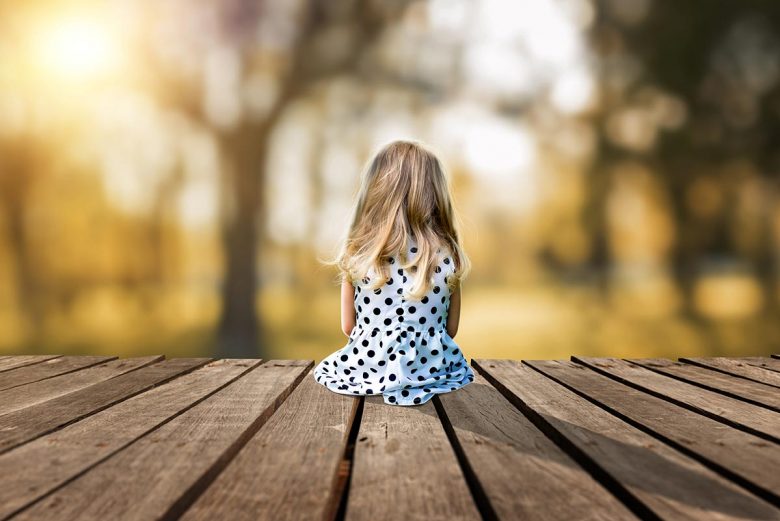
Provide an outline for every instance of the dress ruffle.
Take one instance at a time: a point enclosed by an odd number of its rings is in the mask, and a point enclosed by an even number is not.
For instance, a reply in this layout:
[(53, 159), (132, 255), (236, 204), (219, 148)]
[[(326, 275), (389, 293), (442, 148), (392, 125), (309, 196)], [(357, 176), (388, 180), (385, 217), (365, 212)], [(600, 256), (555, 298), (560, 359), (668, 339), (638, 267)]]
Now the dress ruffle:
[(386, 403), (396, 405), (420, 405), (426, 403), (436, 394), (450, 392), (461, 388), (474, 380), (474, 373), (462, 353), (459, 346), (443, 327), (430, 327), (406, 325), (388, 329), (376, 327), (365, 328), (358, 324), (353, 330), (347, 345), (322, 360), (315, 368), (314, 375), (317, 381), (336, 393), (351, 395), (365, 395), (382, 394)]

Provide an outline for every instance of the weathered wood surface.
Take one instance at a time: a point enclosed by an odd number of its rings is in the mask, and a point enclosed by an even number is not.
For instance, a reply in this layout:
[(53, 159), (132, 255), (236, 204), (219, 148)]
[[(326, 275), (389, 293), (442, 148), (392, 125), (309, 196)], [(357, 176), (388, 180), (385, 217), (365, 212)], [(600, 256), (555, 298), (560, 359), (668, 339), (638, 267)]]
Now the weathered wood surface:
[[(440, 411), (446, 428), (452, 432), (470, 470), (469, 475), (480, 486), (481, 492), (498, 517), (508, 519), (517, 516), (527, 520), (566, 519), (635, 519), (636, 517), (605, 488), (533, 424), (529, 419), (482, 376), (477, 374), (474, 382), (458, 392), (440, 395)], [(567, 501), (546, 501), (546, 496), (567, 497)]]
[(458, 520), (480, 520), (479, 511), (470, 493), (465, 477), (435, 409), (433, 401), (417, 406), (394, 406), (385, 404), (381, 395), (365, 397), (355, 450), (345, 520), (407, 519)]
[(36, 405), (0, 416), (0, 453), (80, 419), (167, 381), (206, 363), (211, 359), (201, 358), (189, 359), (188, 358), (167, 360), (95, 385)]
[(0, 391), (47, 379), (60, 375), (68, 373), (116, 359), (116, 357), (96, 356), (65, 356), (54, 358), (40, 363), (25, 366), (1, 373), (0, 374)]
[(711, 358), (680, 358), (681, 361), (720, 371), (726, 374), (731, 374), (760, 383), (774, 386), (780, 388), (780, 373), (767, 371), (762, 368), (738, 359), (733, 359), (722, 357), (713, 357)]
[(780, 372), (780, 360), (770, 357), (739, 357), (734, 359), (740, 362), (778, 372)]
[(57, 511), (58, 519), (89, 520), (120, 519), (160, 519), (179, 516), (211, 482), (224, 466), (269, 417), (304, 375), (311, 363), (300, 361), (264, 363), (138, 440), (113, 457), (103, 461), (89, 472), (72, 481), (17, 516), (20, 520), (39, 520), (50, 511)]
[(312, 360), (165, 359), (161, 356), (126, 359), (0, 355), (0, 380), (19, 384), (0, 391), (0, 520), (181, 519), (190, 521), (212, 519), (421, 519), (780, 519), (780, 389), (771, 383), (780, 359), (767, 357), (668, 359), (626, 359), (577, 357), (567, 360), (471, 360), (477, 378), (463, 389), (438, 396), (422, 406), (386, 406), (380, 396), (357, 397), (333, 393), (314, 381)]
[(0, 520), (39, 499), (129, 444), (148, 433), (236, 379), (250, 368), (259, 364), (261, 360), (219, 360), (206, 365), (169, 383), (135, 396), (50, 434), (0, 455)]
[[(583, 465), (599, 475), (608, 488), (621, 498), (642, 518), (683, 519), (737, 519), (744, 515), (763, 517), (774, 510), (770, 505), (748, 493), (671, 447), (639, 429), (635, 428), (604, 409), (551, 380), (532, 368), (547, 361), (526, 361), (530, 367), (515, 361), (492, 361), (477, 361), (476, 366), (518, 404), (527, 409), (550, 432), (575, 453)], [(579, 372), (593, 374), (580, 366)], [(549, 364), (559, 364), (551, 360)]]
[(25, 355), (23, 356), (8, 356), (0, 359), (0, 373), (12, 370), (13, 369), (39, 363), (62, 356), (60, 355)]
[(322, 519), (333, 516), (338, 507), (340, 496), (339, 470), (346, 448), (348, 436), (354, 421), (360, 401), (349, 396), (334, 394), (317, 383), (310, 372), (273, 416), (247, 444), (207, 490), (197, 500), (183, 516), (182, 520), (201, 520), (228, 519), (236, 521), (254, 519), (292, 520), (297, 519)]
[(159, 355), (124, 359), (119, 359), (71, 373), (61, 375), (10, 389), (0, 392), (0, 415), (17, 410), (58, 397), (95, 384), (159, 361), (165, 357)]
[(652, 358), (653, 359), (627, 359), (629, 361), (660, 373), (674, 377), (704, 388), (711, 390), (780, 412), (780, 394), (777, 389), (771, 386), (717, 371), (711, 370), (707, 368), (678, 361)]
[(776, 445), (748, 433), (743, 432), (649, 394), (631, 388), (573, 362), (564, 360), (560, 361), (532, 360), (526, 362), (539, 371), (560, 383), (598, 403), (623, 419), (663, 439), (679, 450), (707, 464), (732, 473), (743, 485), (774, 501), (780, 502), (780, 451)]
[(738, 428), (768, 439), (780, 444), (780, 413), (773, 411), (679, 381), (619, 359), (597, 359), (585, 357), (573, 357), (574, 361), (579, 362), (599, 372), (628, 385), (667, 400)]

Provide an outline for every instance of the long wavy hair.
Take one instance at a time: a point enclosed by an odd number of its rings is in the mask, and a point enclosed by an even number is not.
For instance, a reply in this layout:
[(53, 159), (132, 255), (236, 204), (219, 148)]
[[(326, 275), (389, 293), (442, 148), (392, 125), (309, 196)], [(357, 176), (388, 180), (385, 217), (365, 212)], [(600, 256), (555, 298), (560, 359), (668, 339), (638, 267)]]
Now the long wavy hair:
[[(432, 274), (438, 263), (437, 253), (440, 248), (449, 252), (454, 262), (454, 272), (447, 277), (446, 282), (451, 291), (455, 290), (471, 269), (471, 264), (461, 245), (458, 219), (454, 209), (450, 182), (439, 160), (433, 152), (419, 142), (400, 140), (384, 145), (364, 167), (352, 214), (351, 224), (335, 259), (323, 262), (339, 267), (340, 280), (360, 281), (370, 290), (379, 288), (390, 279), (390, 257), (397, 256), (403, 269), (408, 269), (414, 280), (405, 299), (420, 300), (432, 287)], [(405, 255), (414, 242), (418, 253), (411, 259)], [(367, 277), (372, 269), (376, 277)]]

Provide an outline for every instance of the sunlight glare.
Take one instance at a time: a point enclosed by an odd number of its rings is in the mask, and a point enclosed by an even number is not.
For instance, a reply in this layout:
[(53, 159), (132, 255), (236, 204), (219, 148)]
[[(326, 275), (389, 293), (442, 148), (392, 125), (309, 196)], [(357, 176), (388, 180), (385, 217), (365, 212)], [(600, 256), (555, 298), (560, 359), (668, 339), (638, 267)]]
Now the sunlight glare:
[(77, 78), (81, 79), (102, 74), (113, 68), (119, 57), (118, 47), (115, 40), (105, 26), (95, 19), (76, 16), (54, 20), (43, 28), (37, 42), (39, 62), (46, 72), (65, 78)]

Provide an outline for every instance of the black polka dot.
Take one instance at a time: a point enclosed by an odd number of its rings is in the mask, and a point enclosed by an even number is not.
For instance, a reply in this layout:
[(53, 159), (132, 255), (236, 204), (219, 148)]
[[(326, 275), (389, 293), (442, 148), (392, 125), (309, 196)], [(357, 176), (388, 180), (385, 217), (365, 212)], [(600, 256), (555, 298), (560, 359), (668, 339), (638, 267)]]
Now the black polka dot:
[(405, 397), (409, 396), (409, 391), (405, 389), (403, 391), (402, 389), (401, 395)]
[(393, 301), (392, 299), (388, 297), (388, 298), (385, 299), (385, 304), (388, 305), (392, 305)]
[(348, 355), (343, 355), (340, 357), (341, 361), (342, 361), (346, 362), (348, 359)]
[(367, 304), (371, 301), (370, 300), (368, 296), (364, 297), (364, 303)]
[(376, 351), (371, 350), (367, 351), (367, 356), (369, 357), (373, 357), (375, 356), (375, 352)]
[(441, 289), (440, 288), (439, 286), (435, 286), (433, 289), (433, 292), (437, 294), (439, 293)]
[(413, 401), (416, 405), (417, 404), (421, 403), (421, 398), (419, 397), (415, 397)]
[(397, 377), (396, 376), (395, 374), (391, 374), (387, 376), (390, 381), (395, 381)]

